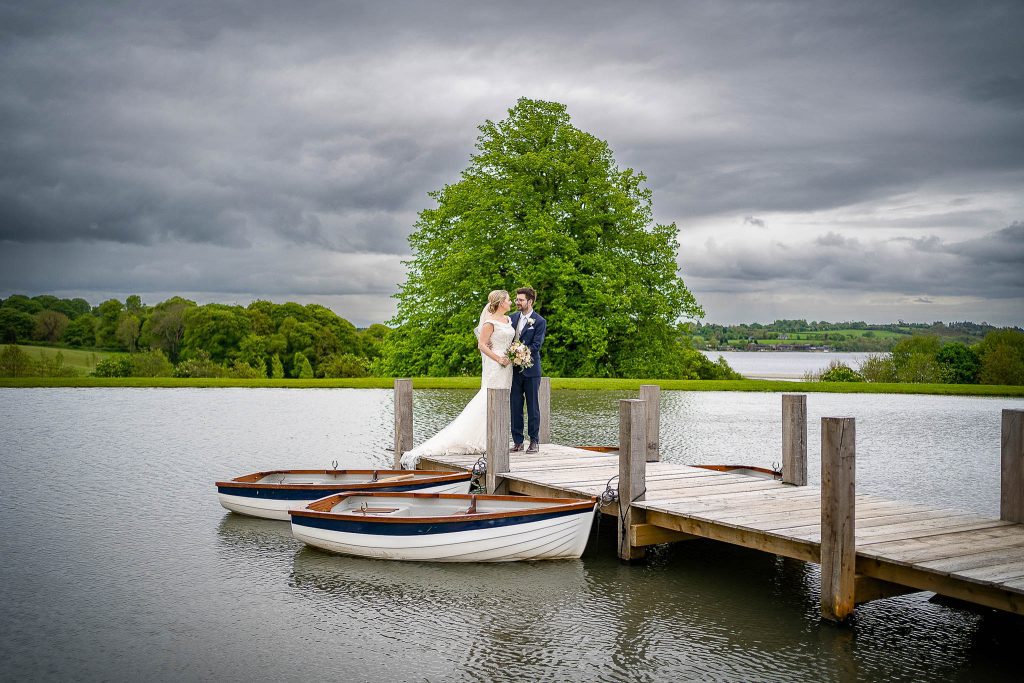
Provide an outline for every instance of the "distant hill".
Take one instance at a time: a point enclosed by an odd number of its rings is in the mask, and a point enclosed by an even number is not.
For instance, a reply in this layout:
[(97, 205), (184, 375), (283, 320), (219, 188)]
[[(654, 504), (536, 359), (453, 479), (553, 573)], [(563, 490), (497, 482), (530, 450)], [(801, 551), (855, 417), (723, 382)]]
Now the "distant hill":
[(864, 322), (836, 322), (796, 320), (777, 320), (770, 324), (752, 323), (734, 325), (691, 324), (694, 346), (715, 350), (818, 350), (876, 352), (888, 352), (900, 340), (916, 334), (938, 335), (945, 342), (957, 341), (970, 345), (980, 342), (987, 333), (1001, 328), (984, 323), (962, 322), (907, 323), (902, 321), (888, 324), (868, 324)]

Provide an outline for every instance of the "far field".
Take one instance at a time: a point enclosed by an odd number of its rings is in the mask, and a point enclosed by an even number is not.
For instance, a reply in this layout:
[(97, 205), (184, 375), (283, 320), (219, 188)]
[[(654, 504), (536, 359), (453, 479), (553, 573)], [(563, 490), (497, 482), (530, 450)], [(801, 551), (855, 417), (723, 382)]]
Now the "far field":
[(19, 344), (18, 347), (36, 360), (42, 358), (51, 359), (59, 352), (63, 357), (64, 365), (80, 371), (84, 374), (92, 371), (95, 367), (96, 363), (113, 354), (112, 352), (50, 347)]

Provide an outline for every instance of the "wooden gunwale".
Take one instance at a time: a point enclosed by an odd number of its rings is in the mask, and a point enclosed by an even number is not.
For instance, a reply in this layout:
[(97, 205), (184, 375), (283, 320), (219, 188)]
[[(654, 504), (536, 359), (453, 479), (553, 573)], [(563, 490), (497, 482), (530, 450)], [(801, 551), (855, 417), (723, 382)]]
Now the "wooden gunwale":
[(368, 517), (355, 511), (351, 513), (333, 511), (329, 509), (350, 497), (367, 497), (456, 500), (469, 503), (475, 498), (476, 502), (501, 501), (524, 503), (524, 496), (502, 495), (369, 492), (358, 491), (335, 494), (322, 498), (303, 508), (289, 510), (290, 515), (295, 516), (366, 521), (371, 519), (375, 522), (415, 524), (424, 523), (461, 523), (467, 521), (536, 516), (557, 512), (582, 511), (593, 508), (598, 499), (591, 497), (588, 501), (563, 498), (532, 497), (531, 503), (554, 503), (549, 507), (481, 513), (462, 513), (455, 515), (412, 517)]
[[(431, 482), (440, 483), (462, 481), (473, 476), (468, 472), (458, 472), (444, 473), (428, 470), (300, 470), (275, 470), (254, 473), (237, 477), (228, 481), (216, 481), (215, 486), (222, 488), (232, 488), (290, 490), (311, 490), (329, 488), (349, 488), (358, 486), (359, 490), (385, 488), (392, 486)], [(420, 478), (388, 481), (358, 482), (327, 481), (318, 483), (289, 483), (258, 482), (264, 477), (276, 474), (364, 474), (371, 475), (375, 472), (382, 476), (407, 475), (425, 475)]]

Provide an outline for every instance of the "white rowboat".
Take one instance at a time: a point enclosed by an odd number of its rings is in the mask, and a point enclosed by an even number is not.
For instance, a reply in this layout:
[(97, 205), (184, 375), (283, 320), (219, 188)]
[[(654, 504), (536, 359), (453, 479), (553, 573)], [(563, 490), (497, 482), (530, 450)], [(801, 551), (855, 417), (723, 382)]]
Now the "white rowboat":
[(224, 508), (242, 514), (276, 520), (289, 520), (288, 509), (302, 506), (332, 494), (354, 491), (398, 492), (415, 491), (439, 493), (468, 493), (472, 475), (468, 472), (451, 473), (421, 470), (277, 470), (252, 473), (217, 483), (219, 501)]
[(378, 559), (451, 562), (493, 562), (579, 558), (586, 546), (598, 502), (593, 498), (585, 500), (517, 496), (405, 493), (370, 493), (360, 492), (330, 496), (290, 511), (293, 536), (309, 545), (332, 552)]

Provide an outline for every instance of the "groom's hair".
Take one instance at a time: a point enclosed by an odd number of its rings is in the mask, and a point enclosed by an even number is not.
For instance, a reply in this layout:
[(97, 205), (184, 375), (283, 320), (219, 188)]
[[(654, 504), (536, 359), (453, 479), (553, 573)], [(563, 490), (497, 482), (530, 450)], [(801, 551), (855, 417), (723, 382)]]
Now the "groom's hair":
[(531, 288), (527, 287), (523, 287), (516, 290), (516, 293), (525, 295), (526, 297), (531, 303), (536, 301), (536, 292)]

